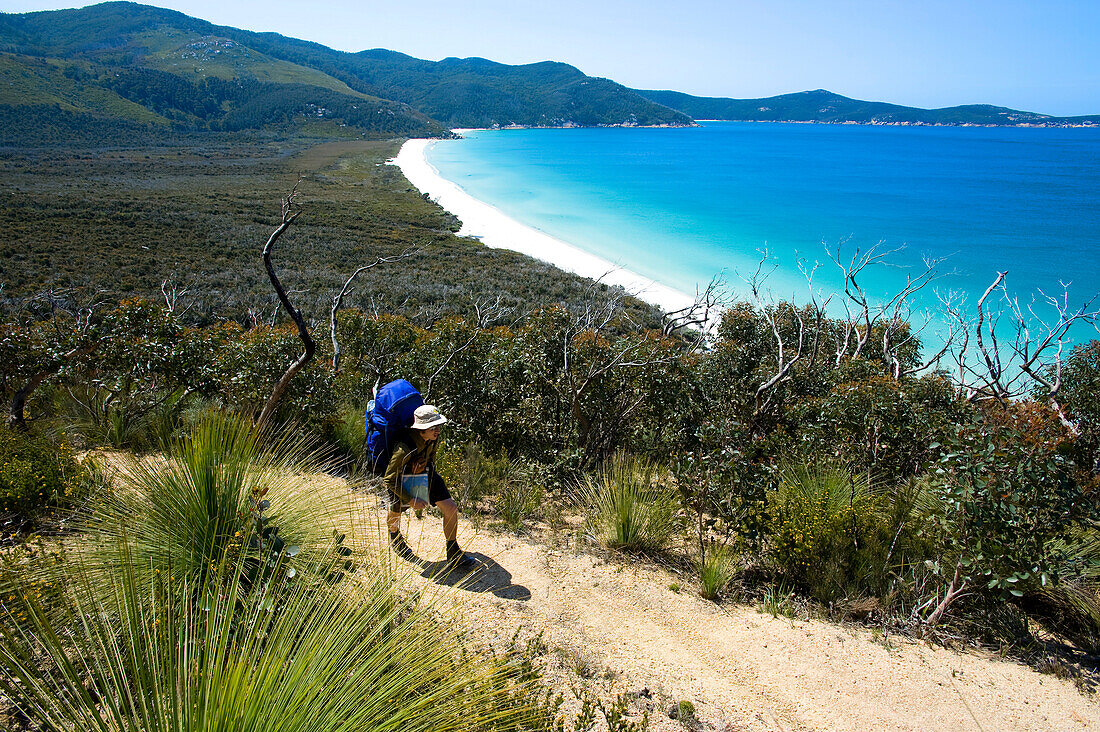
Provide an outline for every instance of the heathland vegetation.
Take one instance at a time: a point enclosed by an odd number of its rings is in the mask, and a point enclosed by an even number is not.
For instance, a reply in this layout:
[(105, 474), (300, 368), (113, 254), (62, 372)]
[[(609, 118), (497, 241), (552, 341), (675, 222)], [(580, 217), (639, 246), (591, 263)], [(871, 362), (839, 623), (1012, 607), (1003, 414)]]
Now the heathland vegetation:
[[(556, 706), (536, 693), (538, 675), (519, 653), (493, 660), (428, 644), (410, 649), (361, 643), (374, 632), (395, 643), (442, 634), (430, 607), (418, 612), (367, 542), (333, 539), (355, 533), (297, 488), (296, 475), (321, 469), (361, 476), (363, 408), (376, 383), (408, 377), (453, 419), (441, 468), (467, 508), (514, 530), (582, 518), (588, 535), (610, 548), (692, 566), (702, 595), (727, 602), (781, 594), (834, 619), (853, 618), (895, 631), (989, 643), (1064, 672), (1081, 674), (1100, 645), (1097, 555), (1100, 341), (1060, 352), (1057, 337), (1022, 363), (1008, 350), (983, 373), (971, 362), (963, 385), (923, 357), (916, 326), (859, 298), (859, 274), (876, 256), (848, 264), (854, 318), (837, 320), (819, 306), (729, 301), (716, 330), (702, 339), (702, 311), (664, 315), (616, 291), (453, 236), (454, 222), (382, 163), (397, 143), (211, 138), (170, 146), (7, 150), (5, 227), (16, 242), (3, 251), (0, 386), (12, 417), (2, 433), (0, 500), (5, 532), (3, 660), (8, 703), (58, 729), (86, 728), (98, 713), (147, 729), (194, 708), (196, 730), (228, 703), (273, 708), (267, 690), (294, 695), (295, 684), (367, 684), (341, 667), (305, 669), (305, 654), (358, 658), (376, 679), (443, 667), (472, 694), (459, 711), (424, 689), (423, 704), (470, 728), (525, 729), (553, 723)], [(258, 250), (288, 211), (296, 216), (279, 240), (272, 259), (318, 348), (256, 434), (250, 428), (303, 344), (261, 270)], [(164, 454), (114, 475), (97, 467), (95, 448)], [(328, 456), (320, 463), (295, 457), (292, 442), (304, 440)], [(216, 638), (183, 659), (180, 638)], [(333, 303), (355, 270), (368, 265), (338, 305)], [(110, 634), (118, 627), (152, 627), (156, 633)], [(366, 611), (348, 600), (349, 591), (372, 598)], [(311, 709), (308, 719), (337, 718), (334, 709)], [(505, 705), (518, 711), (506, 721), (492, 716)], [(137, 697), (156, 699), (159, 707), (135, 707)], [(974, 332), (960, 311), (959, 334)]]

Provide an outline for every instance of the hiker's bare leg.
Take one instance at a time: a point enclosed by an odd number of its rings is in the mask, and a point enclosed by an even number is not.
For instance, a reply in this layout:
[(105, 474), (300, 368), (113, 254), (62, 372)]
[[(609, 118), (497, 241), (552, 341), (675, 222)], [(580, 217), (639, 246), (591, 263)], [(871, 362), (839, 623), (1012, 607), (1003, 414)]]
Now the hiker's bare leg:
[(389, 511), (387, 515), (387, 524), (389, 532), (396, 532), (400, 531), (401, 521), (401, 513), (399, 512)]
[(443, 531), (446, 540), (451, 541), (455, 540), (457, 536), (458, 514), (458, 507), (453, 499), (445, 499), (434, 504), (441, 512), (443, 516)]

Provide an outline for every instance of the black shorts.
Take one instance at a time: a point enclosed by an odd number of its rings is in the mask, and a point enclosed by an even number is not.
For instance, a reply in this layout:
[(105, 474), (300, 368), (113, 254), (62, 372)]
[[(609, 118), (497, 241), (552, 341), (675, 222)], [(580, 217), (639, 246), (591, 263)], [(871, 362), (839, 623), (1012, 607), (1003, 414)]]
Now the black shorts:
[[(452, 498), (443, 480), (436, 472), (431, 471), (429, 482), (429, 504), (434, 506), (440, 501), (446, 500)], [(400, 497), (391, 490), (389, 490), (389, 510), (393, 512), (403, 512), (411, 506), (403, 503)]]

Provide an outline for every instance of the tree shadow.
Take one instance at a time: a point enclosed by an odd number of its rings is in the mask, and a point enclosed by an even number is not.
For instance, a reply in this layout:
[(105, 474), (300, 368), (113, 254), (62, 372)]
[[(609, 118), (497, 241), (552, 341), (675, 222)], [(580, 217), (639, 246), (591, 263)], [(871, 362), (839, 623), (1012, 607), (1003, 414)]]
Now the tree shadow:
[(524, 586), (512, 583), (512, 575), (500, 564), (486, 555), (474, 552), (466, 552), (467, 556), (476, 562), (476, 566), (467, 571), (455, 570), (445, 561), (427, 561), (418, 557), (413, 560), (422, 570), (420, 575), (439, 584), (467, 591), (483, 593), (488, 592), (503, 599), (527, 601), (531, 598), (531, 591)]

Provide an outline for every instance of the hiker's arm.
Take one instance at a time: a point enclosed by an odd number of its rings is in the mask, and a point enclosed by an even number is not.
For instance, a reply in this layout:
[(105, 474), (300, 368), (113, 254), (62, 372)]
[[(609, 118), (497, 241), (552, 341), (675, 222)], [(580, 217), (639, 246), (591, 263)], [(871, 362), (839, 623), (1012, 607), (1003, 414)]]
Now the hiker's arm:
[(413, 499), (402, 489), (401, 479), (404, 469), (412, 454), (412, 450), (403, 443), (398, 443), (394, 449), (386, 470), (384, 481), (388, 488), (405, 503), (411, 503)]

